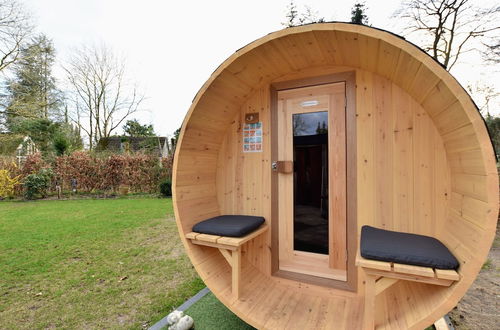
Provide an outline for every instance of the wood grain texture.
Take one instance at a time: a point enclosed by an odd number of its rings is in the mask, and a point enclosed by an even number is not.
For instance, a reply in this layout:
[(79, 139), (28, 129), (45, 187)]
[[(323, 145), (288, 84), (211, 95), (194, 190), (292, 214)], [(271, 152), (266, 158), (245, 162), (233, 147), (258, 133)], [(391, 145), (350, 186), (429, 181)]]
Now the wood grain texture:
[[(271, 101), (270, 84), (295, 79), (306, 79), (337, 72), (356, 71), (356, 195), (357, 231), (364, 224), (431, 235), (443, 241), (460, 262), (460, 280), (448, 288), (400, 280), (377, 296), (375, 323), (379, 329), (421, 329), (430, 325), (451, 309), (467, 290), (481, 268), (493, 240), (498, 213), (498, 178), (493, 151), (483, 122), (470, 98), (453, 77), (427, 55), (401, 38), (369, 27), (338, 23), (325, 23), (290, 28), (270, 34), (240, 49), (219, 66), (197, 94), (183, 124), (174, 161), (173, 177), (174, 207), (179, 233), (189, 256), (198, 273), (221, 301), (247, 322), (259, 328), (292, 328), (295, 324), (304, 328), (361, 328), (363, 290), (358, 290), (358, 295), (288, 279), (271, 277), (271, 256), (275, 233), (271, 230), (254, 239), (242, 249), (242, 289), (239, 301), (231, 295), (231, 270), (223, 256), (212, 248), (192, 244), (184, 237), (196, 222), (221, 213), (263, 215), (271, 228), (273, 222), (271, 202)], [(265, 135), (263, 153), (242, 154), (241, 135), (242, 115), (259, 111)], [(302, 308), (302, 300), (312, 306), (310, 311)], [(364, 276), (359, 276), (358, 285), (363, 288)], [(360, 237), (352, 237), (350, 241), (356, 243)], [(304, 316), (299, 320), (293, 319), (296, 314)], [(339, 310), (343, 313), (333, 314), (329, 310)]]
[(454, 281), (458, 281), (460, 278), (459, 274), (455, 271), (451, 270), (435, 269), (435, 271), (437, 278), (444, 279), (452, 280)]
[[(392, 271), (390, 272), (381, 270), (371, 269), (365, 268), (366, 273), (373, 276), (393, 278), (409, 282), (417, 282), (424, 283), (437, 286), (443, 286), (450, 287), (454, 282), (453, 280), (443, 279), (429, 276), (430, 274), (421, 275), (419, 274), (415, 274), (410, 267), (402, 267), (404, 272), (400, 272)], [(403, 266), (408, 266), (407, 264)], [(429, 270), (432, 272), (432, 269)]]
[(376, 283), (375, 291), (375, 295), (378, 295), (395, 284), (400, 280), (398, 279), (389, 278), (385, 277), (381, 277), (383, 278), (378, 279)]
[(415, 266), (403, 264), (399, 264), (395, 263), (394, 262), (393, 267), (394, 272), (408, 274), (413, 274), (425, 277), (434, 277), (434, 273), (433, 269), (426, 267)]
[[(347, 204), (346, 185), (346, 84), (338, 76), (338, 82), (313, 86), (286, 89), (278, 91), (277, 109), (278, 113), (278, 162), (285, 161), (293, 164), (294, 156), (292, 118), (294, 114), (303, 113), (312, 113), (326, 110), (328, 114), (328, 171), (329, 189), (328, 198), (329, 224), (328, 245), (329, 255), (315, 255), (310, 253), (304, 254), (295, 251), (293, 245), (294, 230), (293, 226), (294, 208), (294, 191), (295, 187), (293, 175), (282, 175), (278, 163), (279, 207), (279, 228), (280, 234), (279, 247), (280, 251), (279, 258), (280, 270), (298, 272), (319, 277), (325, 277), (346, 280), (345, 271), (347, 267), (347, 235), (346, 231), (347, 223), (346, 210)], [(312, 98), (319, 104), (302, 108), (302, 102)]]

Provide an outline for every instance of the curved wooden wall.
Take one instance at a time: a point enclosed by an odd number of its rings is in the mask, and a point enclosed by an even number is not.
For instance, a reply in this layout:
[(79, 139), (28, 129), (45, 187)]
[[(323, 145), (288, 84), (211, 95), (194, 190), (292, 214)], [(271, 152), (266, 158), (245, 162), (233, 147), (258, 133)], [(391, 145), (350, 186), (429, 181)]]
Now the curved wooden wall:
[[(450, 310), (464, 294), (478, 273), (494, 237), (498, 212), (498, 179), (494, 155), (484, 123), (467, 93), (441, 66), (417, 48), (398, 37), (386, 32), (362, 26), (338, 23), (301, 26), (272, 33), (240, 49), (218, 68), (198, 93), (185, 119), (174, 163), (174, 207), (180, 234), (191, 260), (205, 282), (224, 303), (242, 318), (255, 326), (271, 328), (279, 325), (258, 317), (257, 312), (246, 303), (231, 301), (227, 292), (228, 269), (222, 257), (213, 249), (190, 245), (183, 237), (195, 222), (223, 213), (260, 214), (270, 221), (270, 95), (269, 83), (347, 71), (356, 71), (358, 227), (366, 223), (396, 230), (405, 230), (439, 237), (460, 260), (462, 280), (448, 289), (410, 282), (400, 282), (378, 297), (377, 323), (383, 327), (424, 328)], [(293, 281), (270, 278), (270, 233), (248, 245), (244, 255), (251, 266), (250, 273), (299, 290), (307, 290), (320, 294), (342, 294), (352, 297), (351, 305), (360, 307), (356, 296), (319, 287), (301, 285)], [(264, 153), (242, 154), (240, 126), (245, 112), (259, 112), (264, 125)], [(358, 293), (363, 294), (362, 277), (360, 273)]]

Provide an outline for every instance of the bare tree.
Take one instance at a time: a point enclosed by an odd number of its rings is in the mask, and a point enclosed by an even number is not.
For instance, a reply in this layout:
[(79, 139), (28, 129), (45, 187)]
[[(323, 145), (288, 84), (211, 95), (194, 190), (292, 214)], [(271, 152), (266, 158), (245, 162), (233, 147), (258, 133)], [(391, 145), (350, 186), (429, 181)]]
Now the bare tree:
[(319, 16), (319, 12), (313, 9), (309, 6), (305, 5), (304, 7), (304, 11), (299, 19), (300, 26), (301, 25), (306, 24), (319, 23), (323, 23), (325, 22), (325, 18)]
[(314, 23), (320, 23), (325, 22), (324, 17), (319, 17), (318, 12), (314, 10), (310, 7), (306, 5), (304, 7), (304, 12), (300, 13), (299, 12), (296, 5), (293, 0), (290, 0), (290, 2), (287, 6), (287, 11), (285, 15), (286, 20), (280, 24), (286, 27), (290, 27)]
[[(102, 138), (110, 136), (122, 123), (128, 117), (139, 110), (144, 97), (138, 90), (137, 86), (128, 80), (125, 73), (125, 65), (123, 60), (115, 56), (110, 49), (103, 45), (90, 47), (84, 46), (75, 50), (67, 64), (64, 68), (71, 90), (74, 95), (73, 113), (70, 117), (73, 122), (78, 125), (79, 129), (87, 134), (90, 150)], [(82, 122), (86, 119), (87, 123)]]
[(18, 59), (22, 45), (29, 35), (32, 29), (31, 22), (31, 18), (29, 14), (17, 0), (0, 0), (0, 72)]
[(484, 42), (483, 44), (485, 47), (484, 51), (482, 53), (483, 57), (487, 63), (494, 64), (492, 65), (499, 64), (500, 62), (500, 38), (498, 37), (497, 37), (492, 39), (492, 40), (488, 42)]
[(498, 15), (500, 10), (499, 5), (488, 9), (475, 7), (470, 0), (406, 0), (399, 11), (395, 15), (406, 21), (407, 27), (403, 33), (408, 34), (420, 34), (423, 39), (423, 49), (428, 52), (448, 70), (454, 66), (461, 55), (474, 49), (474, 45), (471, 41), (480, 37), (486, 37), (500, 28)]
[(474, 84), (467, 85), (467, 89), (472, 96), (481, 113), (484, 117), (491, 116), (495, 107), (494, 107), (496, 100), (500, 97), (500, 93), (496, 89), (496, 88), (482, 81), (479, 81)]

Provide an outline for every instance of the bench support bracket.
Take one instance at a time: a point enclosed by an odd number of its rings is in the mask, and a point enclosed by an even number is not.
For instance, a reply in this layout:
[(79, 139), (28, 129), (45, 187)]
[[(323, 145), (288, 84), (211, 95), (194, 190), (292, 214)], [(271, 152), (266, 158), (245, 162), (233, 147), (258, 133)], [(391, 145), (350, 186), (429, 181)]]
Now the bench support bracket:
[(232, 269), (232, 294), (235, 299), (239, 299), (240, 290), (241, 284), (241, 249), (233, 250), (228, 250), (223, 248), (219, 248), (219, 250), (226, 260)]
[(443, 270), (388, 262), (371, 260), (362, 258), (358, 252), (356, 259), (356, 265), (364, 270), (365, 278), (365, 286), (363, 330), (371, 330), (375, 329), (375, 302), (376, 296), (401, 280), (410, 281), (442, 286), (450, 286), (455, 282), (460, 280), (460, 274), (453, 270)]
[(231, 280), (232, 295), (237, 300), (239, 299), (241, 291), (241, 277), (242, 253), (241, 251), (244, 244), (260, 235), (264, 234), (268, 229), (268, 225), (264, 224), (253, 232), (243, 237), (229, 237), (205, 234), (193, 232), (188, 233), (184, 236), (193, 244), (217, 248), (230, 266), (232, 271)]

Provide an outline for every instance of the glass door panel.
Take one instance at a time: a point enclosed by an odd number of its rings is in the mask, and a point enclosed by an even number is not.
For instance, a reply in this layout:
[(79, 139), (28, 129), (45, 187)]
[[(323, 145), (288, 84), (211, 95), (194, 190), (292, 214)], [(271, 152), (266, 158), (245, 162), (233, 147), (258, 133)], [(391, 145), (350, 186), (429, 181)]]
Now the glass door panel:
[(294, 194), (294, 221), (293, 225), (294, 237), (294, 250), (328, 255), (329, 246), (328, 211), (328, 111), (301, 113), (292, 115), (294, 165), (294, 182), (293, 186)]

